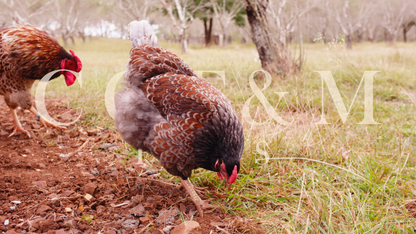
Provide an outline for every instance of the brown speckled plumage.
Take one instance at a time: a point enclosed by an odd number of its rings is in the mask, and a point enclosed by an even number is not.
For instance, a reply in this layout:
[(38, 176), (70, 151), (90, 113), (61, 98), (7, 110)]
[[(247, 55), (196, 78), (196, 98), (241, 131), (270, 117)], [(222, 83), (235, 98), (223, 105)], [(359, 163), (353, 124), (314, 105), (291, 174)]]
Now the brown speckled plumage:
[[(45, 75), (51, 71), (60, 69), (60, 64), (62, 59), (72, 59), (72, 56), (61, 47), (57, 41), (46, 32), (30, 25), (14, 25), (12, 27), (0, 30), (0, 95), (7, 93), (17, 92), (30, 89), (33, 83), (36, 79), (40, 79)], [(56, 77), (60, 75), (59, 71), (55, 76)]]
[(124, 79), (126, 89), (118, 92), (116, 96), (116, 124), (121, 135), (127, 142), (136, 148), (149, 152), (159, 159), (163, 167), (170, 173), (185, 179), (191, 176), (193, 169), (202, 168), (218, 172), (219, 168), (215, 166), (219, 159), (225, 163), (228, 175), (232, 175), (234, 167), (239, 169), (241, 156), (244, 145), (244, 138), (242, 126), (227, 97), (205, 80), (197, 76), (189, 66), (176, 55), (156, 45), (151, 46), (145, 43), (133, 47), (130, 52), (130, 59)]
[[(36, 110), (32, 105), (32, 99), (30, 90), (34, 82), (41, 79), (50, 72), (57, 71), (51, 78), (55, 78), (61, 75), (60, 71), (63, 62), (70, 61), (71, 70), (80, 70), (82, 66), (78, 58), (69, 53), (51, 36), (46, 32), (31, 25), (16, 25), (0, 30), (0, 95), (3, 95), (6, 103), (11, 109), (15, 123), (15, 130), (28, 134), (21, 126), (13, 110), (19, 106), (25, 109), (30, 109), (33, 113), (38, 115)], [(57, 127), (41, 118), (41, 122), (45, 125)]]

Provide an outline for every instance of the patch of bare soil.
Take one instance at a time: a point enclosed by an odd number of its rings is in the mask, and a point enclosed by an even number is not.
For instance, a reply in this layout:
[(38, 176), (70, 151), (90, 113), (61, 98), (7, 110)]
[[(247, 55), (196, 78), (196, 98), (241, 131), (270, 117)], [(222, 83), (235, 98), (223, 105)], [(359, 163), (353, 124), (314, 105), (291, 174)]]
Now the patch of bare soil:
[[(174, 227), (195, 214), (195, 207), (184, 190), (170, 181), (161, 178), (158, 170), (147, 168), (131, 162), (126, 165), (124, 157), (117, 153), (122, 145), (120, 136), (115, 131), (100, 128), (88, 129), (73, 125), (63, 130), (49, 129), (49, 133), (30, 112), (17, 111), (23, 126), (31, 133), (32, 138), (20, 133), (8, 139), (11, 130), (6, 130), (12, 126), (11, 116), (4, 102), (0, 102), (0, 232), (7, 233), (157, 233), (168, 233), (169, 226)], [(203, 219), (198, 215), (192, 219), (199, 223), (204, 233), (261, 233), (260, 228), (240, 218), (228, 215), (219, 209), (205, 212)], [(75, 119), (78, 113), (68, 108), (59, 100), (49, 100), (47, 105), (50, 115), (65, 123)], [(216, 188), (206, 188), (212, 192)]]

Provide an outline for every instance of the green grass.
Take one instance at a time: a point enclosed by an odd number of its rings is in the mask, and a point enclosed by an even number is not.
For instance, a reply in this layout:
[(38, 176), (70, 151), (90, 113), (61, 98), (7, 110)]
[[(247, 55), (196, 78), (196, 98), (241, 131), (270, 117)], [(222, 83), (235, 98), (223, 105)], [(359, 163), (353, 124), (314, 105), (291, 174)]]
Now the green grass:
[[(253, 125), (241, 119), (245, 130), (245, 145), (239, 177), (231, 191), (226, 191), (223, 182), (218, 181), (214, 173), (199, 169), (191, 179), (196, 186), (213, 186), (218, 189), (207, 195), (224, 194), (223, 198), (214, 198), (230, 213), (258, 221), (268, 233), (387, 233), (414, 233), (416, 220), (407, 214), (405, 203), (414, 196), (416, 181), (415, 103), (416, 99), (415, 75), (416, 71), (416, 43), (402, 44), (397, 42), (394, 47), (378, 44), (365, 43), (354, 45), (354, 51), (346, 51), (338, 44), (330, 45), (312, 44), (306, 45), (306, 63), (301, 74), (283, 79), (274, 76), (270, 86), (261, 91), (277, 113), (291, 123), (285, 127), (272, 119), (256, 97), (249, 103), (251, 117), (262, 125)], [(104, 94), (108, 81), (116, 74), (123, 71), (128, 60), (130, 41), (98, 38), (92, 42), (80, 43), (71, 47), (82, 60), (84, 65), (82, 73), (83, 87), (66, 88), (62, 79), (55, 80), (48, 88), (48, 98), (58, 97), (69, 100), (68, 106), (84, 110), (84, 116), (79, 125), (96, 126), (114, 128), (113, 120), (105, 113)], [(239, 116), (246, 101), (254, 95), (249, 85), (249, 77), (252, 72), (261, 69), (254, 45), (230, 45), (226, 50), (218, 47), (204, 48), (200, 46), (191, 47), (190, 53), (181, 55), (179, 45), (162, 42), (162, 46), (180, 55), (194, 70), (209, 71), (225, 71), (226, 85), (214, 77), (206, 78), (230, 98)], [(332, 72), (344, 101), (349, 107), (365, 70), (375, 70), (382, 71), (374, 78), (374, 117), (379, 125), (364, 125), (358, 124), (363, 118), (363, 89), (359, 90), (347, 122), (342, 122), (325, 86), (325, 109), (328, 125), (314, 124), (320, 119), (322, 106), (321, 83), (317, 70), (328, 70)], [(255, 82), (261, 90), (266, 78), (256, 75)], [(126, 145), (123, 155), (131, 155), (131, 148)], [(276, 92), (288, 92), (280, 101)], [(266, 164), (266, 152), (270, 160)]]

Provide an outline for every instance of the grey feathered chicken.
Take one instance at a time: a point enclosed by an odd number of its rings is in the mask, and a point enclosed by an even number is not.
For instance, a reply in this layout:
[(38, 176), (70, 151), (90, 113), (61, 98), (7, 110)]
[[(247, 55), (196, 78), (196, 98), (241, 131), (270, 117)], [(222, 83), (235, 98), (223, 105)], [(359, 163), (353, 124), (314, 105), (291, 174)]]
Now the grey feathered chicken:
[(129, 23), (130, 37), (133, 47), (130, 52), (130, 59), (124, 79), (126, 89), (119, 91), (116, 95), (116, 125), (123, 139), (137, 149), (141, 149), (154, 155), (166, 170), (173, 175), (180, 177), (183, 185), (189, 193), (201, 216), (206, 205), (196, 193), (188, 179), (191, 175), (193, 169), (202, 168), (217, 172), (220, 179), (224, 179), (228, 186), (236, 181), (237, 175), (240, 168), (240, 160), (244, 145), (243, 128), (227, 97), (205, 80), (197, 76), (191, 68), (176, 55), (160, 47), (150, 25), (145, 21)]

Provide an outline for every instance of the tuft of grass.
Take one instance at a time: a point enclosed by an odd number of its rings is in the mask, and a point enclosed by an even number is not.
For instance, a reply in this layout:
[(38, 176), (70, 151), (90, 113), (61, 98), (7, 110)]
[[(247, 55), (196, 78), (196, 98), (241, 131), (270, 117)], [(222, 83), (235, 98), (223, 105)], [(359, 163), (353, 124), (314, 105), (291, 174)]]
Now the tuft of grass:
[[(394, 47), (388, 47), (384, 44), (368, 43), (354, 45), (354, 50), (348, 52), (341, 46), (314, 44), (307, 45), (307, 60), (301, 74), (283, 79), (274, 76), (271, 85), (262, 90), (262, 94), (273, 107), (276, 113), (290, 124), (281, 125), (272, 119), (252, 90), (249, 84), (250, 75), (261, 68), (254, 45), (233, 44), (225, 49), (217, 47), (205, 48), (192, 46), (189, 54), (180, 54), (180, 45), (172, 43), (162, 42), (162, 46), (176, 53), (195, 70), (208, 72), (203, 75), (230, 99), (244, 126), (245, 144), (238, 179), (230, 191), (226, 190), (224, 183), (216, 178), (215, 173), (200, 169), (195, 170), (191, 179), (196, 186), (210, 187), (208, 197), (229, 212), (259, 222), (268, 233), (307, 233), (374, 233), (379, 232), (414, 233), (416, 220), (407, 213), (404, 203), (415, 195), (416, 175), (415, 109), (416, 91), (414, 75), (416, 71), (415, 43), (396, 43)], [(105, 110), (104, 95), (108, 81), (116, 74), (125, 70), (130, 50), (130, 42), (126, 40), (96, 38), (92, 42), (80, 43), (71, 47), (83, 61), (82, 86), (66, 87), (62, 79), (56, 79), (48, 85), (47, 99), (57, 97), (68, 100), (68, 105), (76, 109), (83, 109), (83, 118), (79, 125), (100, 126), (114, 129), (114, 123)], [(364, 117), (364, 94), (363, 89), (357, 91), (363, 72), (371, 70), (381, 71), (374, 78), (374, 119), (381, 124), (373, 125), (358, 124)], [(352, 105), (347, 121), (343, 123), (325, 85), (322, 90), (321, 79), (315, 71), (331, 71), (347, 108)], [(248, 105), (251, 117), (257, 124), (243, 119), (240, 113), (244, 105)], [(130, 157), (138, 154), (127, 145), (118, 152)], [(253, 79), (261, 90), (266, 80), (259, 74)], [(322, 101), (328, 125), (315, 124), (322, 117)], [(215, 75), (213, 71), (225, 71), (225, 84)], [(153, 160), (152, 155), (144, 154), (145, 160)], [(288, 92), (282, 99), (276, 92)], [(163, 172), (162, 177), (172, 178), (167, 172)], [(354, 103), (353, 96), (358, 93)]]

